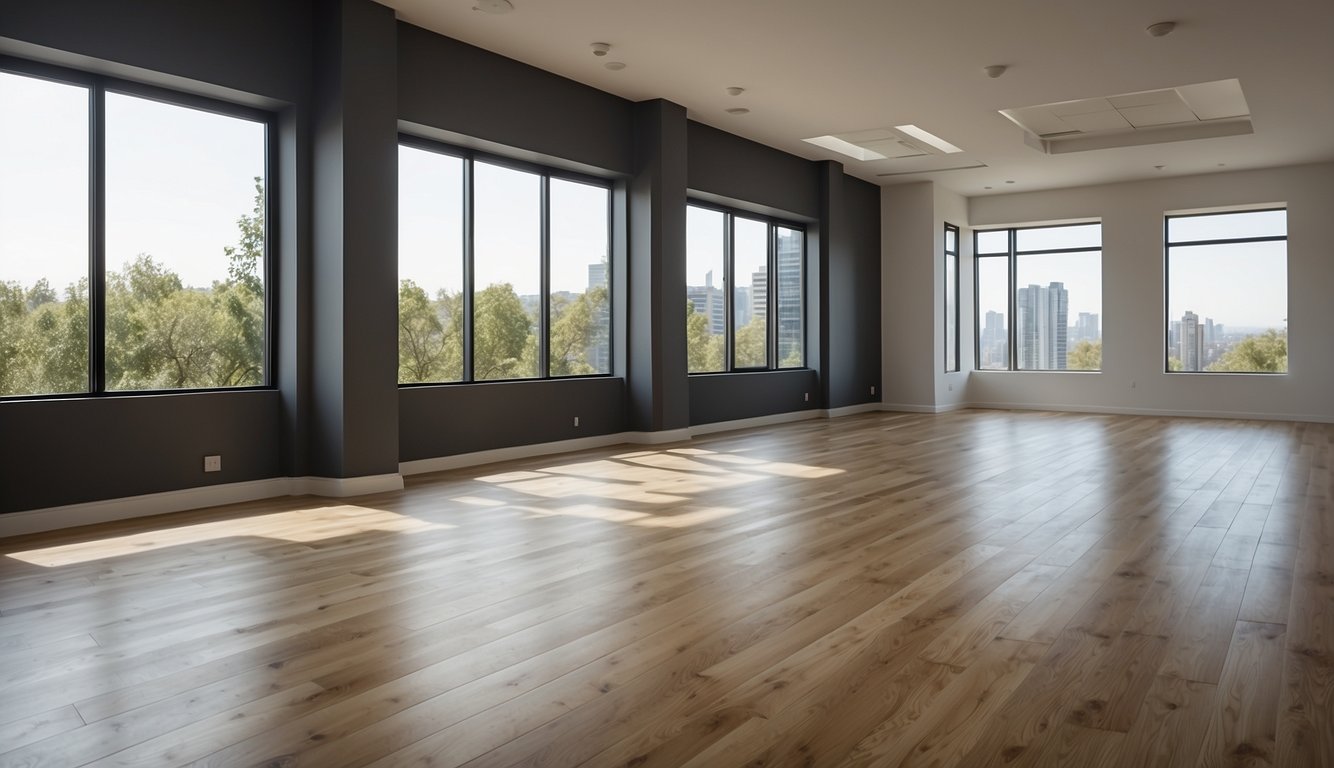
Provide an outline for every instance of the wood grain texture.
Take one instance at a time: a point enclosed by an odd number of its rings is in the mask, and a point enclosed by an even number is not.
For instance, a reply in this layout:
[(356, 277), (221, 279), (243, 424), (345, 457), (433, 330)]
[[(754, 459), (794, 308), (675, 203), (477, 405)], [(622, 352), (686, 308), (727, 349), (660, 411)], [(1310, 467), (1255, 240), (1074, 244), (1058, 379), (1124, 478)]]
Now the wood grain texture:
[(410, 478), (406, 491), (343, 501), (286, 498), (0, 541), (0, 766), (603, 766), (1292, 766), (1334, 766), (1334, 425), (978, 411), (938, 415), (872, 414), (733, 432), (651, 449), (617, 447)]

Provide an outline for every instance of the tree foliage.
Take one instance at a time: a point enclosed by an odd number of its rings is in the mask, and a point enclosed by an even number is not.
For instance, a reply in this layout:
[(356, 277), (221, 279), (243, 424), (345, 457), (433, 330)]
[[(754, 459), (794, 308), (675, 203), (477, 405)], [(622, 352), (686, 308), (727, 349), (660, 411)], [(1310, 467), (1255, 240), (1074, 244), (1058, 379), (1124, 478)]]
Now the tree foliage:
[[(264, 187), (257, 177), (253, 212), (238, 219), (238, 244), (222, 249), (229, 262), (228, 279), (205, 287), (184, 286), (182, 278), (146, 253), (106, 275), (105, 312), (106, 388), (112, 390), (230, 387), (262, 384), (265, 335), (263, 281), (264, 231)], [(0, 285), (0, 394), (9, 395), (85, 392), (89, 387), (89, 280), (82, 278), (58, 296), (45, 279), (26, 291), (15, 282)]]
[(1211, 372), (1287, 372), (1288, 365), (1287, 332), (1274, 329), (1270, 329), (1261, 334), (1249, 336), (1231, 347), (1217, 360), (1205, 369)]
[(1101, 340), (1092, 341), (1086, 339), (1080, 341), (1069, 353), (1067, 357), (1067, 369), (1092, 371), (1101, 370), (1101, 364), (1102, 344)]
[(686, 317), (688, 371), (692, 373), (709, 372), (716, 372), (724, 370), (725, 343), (722, 335), (715, 335), (710, 332), (709, 319), (706, 315), (697, 312), (693, 302), (687, 300)]

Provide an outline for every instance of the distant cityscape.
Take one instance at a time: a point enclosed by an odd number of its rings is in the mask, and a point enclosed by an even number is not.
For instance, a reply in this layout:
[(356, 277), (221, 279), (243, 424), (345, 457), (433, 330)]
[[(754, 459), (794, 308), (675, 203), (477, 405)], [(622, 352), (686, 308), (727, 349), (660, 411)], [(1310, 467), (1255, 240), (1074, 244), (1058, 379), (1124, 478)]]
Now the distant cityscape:
[[(1099, 313), (1080, 312), (1073, 326), (1069, 324), (1069, 293), (1063, 282), (1051, 282), (1045, 286), (1031, 284), (1016, 291), (1016, 336), (1019, 346), (1017, 365), (1020, 370), (1068, 370), (1071, 351), (1084, 341), (1097, 344), (1101, 338)], [(1004, 312), (989, 310), (984, 315), (979, 338), (980, 368), (1004, 369), (1009, 367), (1008, 331)]]
[[(799, 238), (780, 238), (777, 251), (778, 284), (776, 310), (780, 360), (786, 358), (790, 350), (801, 349), (802, 319), (802, 247)], [(750, 274), (750, 286), (740, 286), (733, 289), (734, 328), (742, 328), (756, 318), (765, 318), (769, 297), (767, 266)], [(704, 285), (687, 286), (687, 297), (696, 312), (707, 317), (709, 334), (718, 335), (725, 333), (725, 296), (723, 288), (715, 284), (714, 272), (710, 270), (705, 273)]]

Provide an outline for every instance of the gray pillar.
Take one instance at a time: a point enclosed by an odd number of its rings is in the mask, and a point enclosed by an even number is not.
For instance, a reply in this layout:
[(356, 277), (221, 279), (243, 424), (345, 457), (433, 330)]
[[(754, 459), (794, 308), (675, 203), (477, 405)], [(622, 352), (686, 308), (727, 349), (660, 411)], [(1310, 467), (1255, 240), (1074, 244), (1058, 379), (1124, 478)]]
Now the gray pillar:
[(687, 167), (686, 108), (664, 100), (652, 100), (634, 105), (634, 173), (629, 185), (629, 270), (627, 380), (630, 429), (644, 431), (681, 429), (689, 426), (689, 396), (685, 334), (685, 217)]
[(312, 176), (313, 247), (311, 277), (310, 475), (341, 478), (398, 472), (397, 318), (397, 139), (396, 70), (396, 23), (392, 9), (364, 0), (321, 0), (316, 7), (315, 77)]

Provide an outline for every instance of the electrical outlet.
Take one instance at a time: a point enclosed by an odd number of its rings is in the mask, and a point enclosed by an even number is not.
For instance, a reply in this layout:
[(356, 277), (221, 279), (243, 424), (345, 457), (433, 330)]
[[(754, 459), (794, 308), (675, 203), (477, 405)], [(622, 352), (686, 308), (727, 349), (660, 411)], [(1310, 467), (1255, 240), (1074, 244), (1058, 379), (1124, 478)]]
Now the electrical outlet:
[(1136, 387), (1136, 382), (1132, 380), (1131, 384), (1130, 382), (1130, 387), (1131, 389), (1135, 389)]
[(803, 398), (804, 402), (809, 402), (809, 392), (805, 392)]
[(870, 395), (874, 396), (876, 393), (876, 388), (873, 384), (870, 388)]
[(949, 383), (948, 386), (948, 391), (952, 392), (954, 388), (952, 383)]
[(219, 455), (204, 456), (204, 463), (203, 472), (221, 472), (221, 456)]
[(573, 420), (573, 426), (575, 427), (579, 427), (580, 425), (580, 417), (576, 416), (575, 416)]

